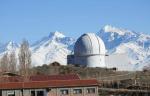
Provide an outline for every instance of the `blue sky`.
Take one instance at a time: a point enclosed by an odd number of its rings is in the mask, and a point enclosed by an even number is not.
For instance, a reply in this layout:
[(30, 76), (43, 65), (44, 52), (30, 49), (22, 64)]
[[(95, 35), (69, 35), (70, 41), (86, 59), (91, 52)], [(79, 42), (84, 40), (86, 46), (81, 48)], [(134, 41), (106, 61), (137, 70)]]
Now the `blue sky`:
[(21, 42), (22, 39), (25, 38), (29, 40), (32, 43), (44, 36), (48, 36), (50, 32), (57, 31), (55, 30), (60, 31), (64, 33), (65, 35), (74, 37), (76, 38), (82, 34), (88, 32), (98, 32), (104, 25), (109, 24), (114, 26), (119, 27), (125, 28), (148, 34), (150, 34), (150, 0), (0, 0), (0, 42), (7, 42), (11, 40), (15, 41), (16, 42)]

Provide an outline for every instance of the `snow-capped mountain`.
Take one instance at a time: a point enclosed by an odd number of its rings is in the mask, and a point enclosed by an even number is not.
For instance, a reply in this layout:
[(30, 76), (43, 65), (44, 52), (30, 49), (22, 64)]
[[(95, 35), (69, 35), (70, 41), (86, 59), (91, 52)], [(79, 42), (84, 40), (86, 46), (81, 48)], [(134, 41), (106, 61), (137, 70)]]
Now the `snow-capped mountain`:
[(145, 61), (147, 61), (150, 57), (150, 35), (146, 35), (141, 33), (137, 33), (133, 31), (128, 30), (126, 29), (118, 28), (108, 25), (107, 25), (101, 29), (97, 34), (102, 38), (105, 44), (108, 51), (108, 54), (115, 54), (124, 53), (128, 54), (129, 60), (130, 58), (130, 63), (132, 64), (136, 64), (136, 69), (140, 69), (144, 66), (146, 66)]
[(11, 41), (5, 44), (1, 44), (0, 47), (0, 57), (2, 57), (5, 53), (9, 53), (8, 54), (12, 52), (15, 52), (17, 56), (19, 49), (19, 45), (13, 41)]
[(36, 65), (47, 64), (51, 63), (55, 61), (60, 62), (60, 63), (65, 65), (67, 62), (66, 63), (67, 56), (71, 51), (73, 49), (71, 49), (75, 41), (73, 38), (67, 37), (62, 34), (63, 33), (57, 32), (51, 32), (49, 36), (43, 38), (39, 41), (38, 41), (34, 44), (33, 44), (31, 48), (32, 52), (32, 63)]
[[(56, 61), (61, 63), (62, 64), (66, 65), (67, 61), (67, 56), (71, 51), (73, 47), (75, 40), (75, 39), (68, 37), (67, 37), (60, 32), (56, 32), (58, 31), (54, 32), (50, 32), (49, 36), (44, 37), (40, 40), (31, 45), (30, 49), (32, 54), (31, 59), (32, 57), (32, 64), (36, 66), (44, 64), (48, 64), (53, 62)], [(1, 44), (0, 47), (0, 57), (1, 57), (6, 53), (10, 54), (8, 53), (15, 52), (16, 54), (17, 59), (18, 57), (18, 56), (20, 44), (18, 44), (12, 41), (11, 41), (5, 44)]]
[[(137, 33), (126, 29), (118, 28), (109, 25), (105, 25), (98, 33), (97, 31), (97, 35), (101, 37), (103, 40), (105, 44), (107, 50), (107, 54), (114, 54), (127, 53), (131, 64), (135, 65), (136, 69), (141, 69), (145, 66), (149, 64), (150, 60), (150, 35), (146, 35), (141, 33)], [(36, 66), (44, 64), (48, 64), (55, 61), (59, 62), (64, 65), (66, 64), (67, 59), (67, 55), (71, 53), (73, 49), (74, 44), (76, 40), (70, 37), (68, 37), (59, 32), (55, 31), (57, 32), (52, 32), (47, 36), (43, 37), (43, 38), (31, 45), (30, 50), (31, 48), (32, 56), (32, 63)], [(6, 44), (0, 44), (0, 56), (3, 56), (4, 53), (8, 52), (8, 53), (13, 51), (17, 54), (15, 55), (18, 56), (19, 48), (19, 44), (15, 44), (17, 43), (10, 41), (12, 42), (10, 42)]]

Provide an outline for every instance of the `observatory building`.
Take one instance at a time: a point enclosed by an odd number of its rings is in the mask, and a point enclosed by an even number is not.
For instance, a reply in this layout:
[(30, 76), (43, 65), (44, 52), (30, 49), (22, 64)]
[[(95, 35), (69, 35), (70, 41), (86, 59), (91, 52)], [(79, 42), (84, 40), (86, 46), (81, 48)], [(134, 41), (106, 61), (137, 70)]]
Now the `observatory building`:
[(67, 59), (68, 63), (68, 64), (72, 64), (81, 66), (92, 67), (106, 67), (105, 62), (105, 46), (103, 40), (99, 37), (93, 33), (87, 33), (85, 34), (84, 34), (80, 37), (78, 39), (75, 44), (74, 49), (74, 54), (72, 55), (68, 55)]

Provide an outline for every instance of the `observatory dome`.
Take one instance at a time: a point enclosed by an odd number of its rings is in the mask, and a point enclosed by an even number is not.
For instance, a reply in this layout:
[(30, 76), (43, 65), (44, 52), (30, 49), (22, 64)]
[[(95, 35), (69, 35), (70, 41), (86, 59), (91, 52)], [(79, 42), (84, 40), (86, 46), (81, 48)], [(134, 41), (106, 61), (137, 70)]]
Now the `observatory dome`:
[(84, 34), (79, 38), (75, 44), (74, 51), (75, 55), (83, 56), (86, 55), (101, 54), (103, 54), (104, 56), (105, 52), (105, 47), (104, 43), (101, 38), (100, 38), (96, 35), (93, 33), (88, 33)]
[(105, 46), (103, 40), (99, 37), (93, 33), (85, 33), (87, 34), (83, 34), (76, 42), (74, 48), (75, 63), (77, 64), (81, 64), (85, 66), (92, 67), (105, 67)]

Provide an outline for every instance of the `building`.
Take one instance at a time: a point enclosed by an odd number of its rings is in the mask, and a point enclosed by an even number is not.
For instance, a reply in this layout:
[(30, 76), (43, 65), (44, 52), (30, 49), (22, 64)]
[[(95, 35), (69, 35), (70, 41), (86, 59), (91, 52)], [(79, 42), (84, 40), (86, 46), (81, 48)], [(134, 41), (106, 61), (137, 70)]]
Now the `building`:
[(72, 55), (68, 55), (67, 60), (68, 60), (68, 64), (73, 64), (82, 66), (93, 67), (106, 67), (105, 62), (105, 47), (104, 43), (101, 38), (96, 35), (93, 33), (88, 33), (84, 34), (80, 37), (79, 38), (76, 42), (74, 48), (74, 54)]
[[(79, 75), (55, 75), (51, 76), (31, 76), (29, 80), (30, 81), (23, 81), (21, 76), (18, 80), (18, 77), (11, 77), (5, 78), (5, 80), (8, 79), (8, 80), (4, 82), (0, 82), (0, 96), (98, 96), (98, 84), (97, 80), (93, 79), (87, 80), (82, 80), (77, 76)], [(11, 80), (11, 82), (8, 81)], [(17, 80), (19, 81), (16, 81)]]

